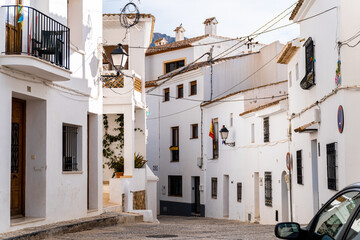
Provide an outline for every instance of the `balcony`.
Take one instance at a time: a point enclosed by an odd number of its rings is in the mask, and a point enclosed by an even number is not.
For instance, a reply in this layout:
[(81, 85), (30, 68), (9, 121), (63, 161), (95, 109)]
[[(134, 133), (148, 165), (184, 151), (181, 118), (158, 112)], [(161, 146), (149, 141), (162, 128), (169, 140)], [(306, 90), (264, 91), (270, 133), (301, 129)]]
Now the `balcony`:
[(0, 65), (8, 67), (22, 72), (27, 73), (43, 78), (54, 81), (64, 81), (70, 79), (70, 29), (57, 21), (37, 10), (31, 7), (21, 7), (17, 5), (0, 6), (0, 31), (4, 34), (0, 40)]

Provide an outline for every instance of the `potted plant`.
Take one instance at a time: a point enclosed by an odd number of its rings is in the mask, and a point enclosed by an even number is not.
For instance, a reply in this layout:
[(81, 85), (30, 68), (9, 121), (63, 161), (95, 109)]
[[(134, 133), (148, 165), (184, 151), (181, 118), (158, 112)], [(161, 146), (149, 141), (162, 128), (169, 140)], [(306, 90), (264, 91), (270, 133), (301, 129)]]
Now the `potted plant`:
[(106, 162), (104, 163), (110, 168), (108, 169), (113, 169), (114, 172), (113, 173), (112, 177), (116, 176), (116, 178), (120, 178), (120, 176), (123, 176), (124, 172), (124, 157), (120, 156), (115, 156), (111, 158)]
[(134, 153), (134, 164), (135, 168), (142, 168), (145, 164), (147, 162), (144, 158), (144, 156), (139, 153)]

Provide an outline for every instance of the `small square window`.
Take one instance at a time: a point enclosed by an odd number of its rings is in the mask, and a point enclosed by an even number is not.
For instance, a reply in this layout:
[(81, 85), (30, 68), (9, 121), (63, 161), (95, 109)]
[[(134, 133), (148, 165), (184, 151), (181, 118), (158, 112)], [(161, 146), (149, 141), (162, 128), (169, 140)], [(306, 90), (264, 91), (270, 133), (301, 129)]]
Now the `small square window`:
[(170, 99), (170, 90), (171, 89), (167, 88), (165, 89), (164, 90), (164, 102), (171, 100)]
[(194, 81), (190, 82), (190, 96), (195, 95), (197, 95), (197, 81)]
[(183, 84), (179, 85), (177, 87), (177, 98), (183, 98)]
[(191, 127), (191, 139), (197, 139), (198, 137), (198, 124), (192, 124)]

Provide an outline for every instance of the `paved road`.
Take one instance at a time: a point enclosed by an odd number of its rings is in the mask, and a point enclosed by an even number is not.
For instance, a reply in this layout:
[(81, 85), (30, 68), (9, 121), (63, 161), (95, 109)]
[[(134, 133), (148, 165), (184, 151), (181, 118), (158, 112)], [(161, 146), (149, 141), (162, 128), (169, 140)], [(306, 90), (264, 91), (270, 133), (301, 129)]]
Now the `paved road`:
[(209, 219), (207, 218), (159, 216), (160, 224), (136, 223), (138, 224), (123, 224), (115, 226), (95, 229), (88, 231), (63, 235), (54, 237), (51, 239), (90, 239), (94, 240), (99, 239), (148, 239), (146, 240), (167, 239), (177, 240), (186, 239), (220, 239), (243, 240), (273, 240), (277, 239), (273, 235), (274, 226), (267, 226), (251, 224), (246, 224), (235, 221)]

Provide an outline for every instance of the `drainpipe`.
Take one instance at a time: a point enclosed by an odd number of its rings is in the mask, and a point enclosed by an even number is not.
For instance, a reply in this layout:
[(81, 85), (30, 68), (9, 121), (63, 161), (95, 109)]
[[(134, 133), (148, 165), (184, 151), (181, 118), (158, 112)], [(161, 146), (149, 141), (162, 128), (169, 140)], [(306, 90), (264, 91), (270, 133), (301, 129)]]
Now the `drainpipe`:
[[(292, 223), (293, 219), (293, 214), (292, 197), (292, 178), (291, 171), (293, 163), (292, 154), (290, 154), (290, 163), (289, 178), (290, 201), (290, 220)], [(292, 141), (292, 137), (291, 122), (291, 117), (289, 120), (289, 135), (288, 152), (290, 153), (290, 145)]]
[(201, 113), (201, 124), (200, 128), (201, 132), (201, 139), (200, 137), (201, 141), (200, 139), (201, 143), (201, 164), (200, 168), (202, 169), (203, 165), (203, 109), (200, 105)]

